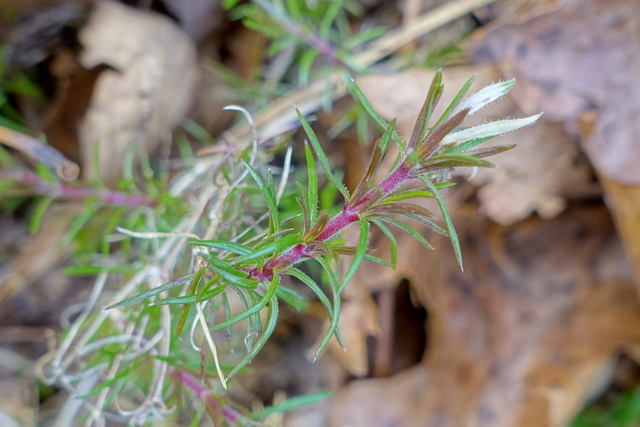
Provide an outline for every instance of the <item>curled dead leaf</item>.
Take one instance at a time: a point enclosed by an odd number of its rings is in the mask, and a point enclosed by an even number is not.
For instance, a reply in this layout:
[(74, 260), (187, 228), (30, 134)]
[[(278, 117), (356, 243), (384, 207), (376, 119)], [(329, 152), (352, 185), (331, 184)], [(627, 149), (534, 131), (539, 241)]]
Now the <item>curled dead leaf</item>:
[(88, 22), (78, 35), (84, 48), (78, 60), (86, 70), (106, 64), (109, 68), (104, 70), (97, 79), (90, 104), (79, 127), (79, 141), (85, 176), (91, 178), (99, 177), (112, 184), (121, 174), (121, 167), (127, 154), (132, 150), (138, 153), (150, 151), (159, 144), (184, 117), (190, 105), (197, 69), (195, 48), (193, 42), (168, 18), (153, 13), (136, 10), (112, 1), (98, 2)]

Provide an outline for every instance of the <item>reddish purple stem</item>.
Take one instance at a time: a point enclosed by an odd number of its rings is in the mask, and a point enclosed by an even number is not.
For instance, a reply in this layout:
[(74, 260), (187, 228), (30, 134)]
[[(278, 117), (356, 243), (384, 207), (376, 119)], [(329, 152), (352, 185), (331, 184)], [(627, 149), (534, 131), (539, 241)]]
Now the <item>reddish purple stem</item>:
[(140, 196), (132, 196), (117, 192), (106, 190), (100, 190), (84, 187), (73, 187), (49, 182), (34, 174), (28, 172), (1, 168), (0, 175), (8, 177), (17, 181), (35, 186), (39, 194), (43, 195), (73, 198), (84, 198), (94, 196), (98, 197), (105, 203), (111, 205), (119, 205), (135, 207), (146, 206), (152, 207), (157, 203), (151, 198)]
[(211, 392), (205, 385), (198, 381), (186, 371), (178, 370), (177, 375), (178, 380), (184, 385), (191, 389), (195, 393), (197, 398), (204, 403), (214, 413), (222, 415), (227, 423), (233, 424), (238, 420), (240, 416), (237, 411), (226, 406), (221, 407), (221, 406), (216, 400)]
[[(315, 240), (321, 242), (325, 242), (350, 225), (358, 221), (361, 214), (365, 213), (376, 196), (385, 196), (395, 189), (403, 182), (412, 177), (412, 168), (408, 166), (408, 162), (403, 162), (384, 180), (364, 196), (352, 207), (347, 203), (342, 211), (335, 216), (328, 222)], [(249, 271), (249, 276), (264, 281), (273, 277), (274, 270), (281, 266), (293, 265), (302, 259), (311, 256), (314, 246), (305, 244), (298, 244), (280, 256), (270, 261), (261, 269), (255, 268)]]

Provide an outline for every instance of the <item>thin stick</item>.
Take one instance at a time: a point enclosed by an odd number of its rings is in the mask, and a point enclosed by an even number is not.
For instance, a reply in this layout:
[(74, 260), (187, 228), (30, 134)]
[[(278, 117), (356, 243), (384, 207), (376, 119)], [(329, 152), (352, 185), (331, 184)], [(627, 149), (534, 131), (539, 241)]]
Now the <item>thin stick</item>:
[(32, 137), (15, 131), (2, 126), (0, 126), (0, 142), (19, 151), (32, 160), (44, 164), (54, 172), (61, 179), (68, 182), (74, 181), (78, 178), (80, 170), (79, 166), (75, 163), (67, 159), (57, 150), (51, 146), (47, 145)]

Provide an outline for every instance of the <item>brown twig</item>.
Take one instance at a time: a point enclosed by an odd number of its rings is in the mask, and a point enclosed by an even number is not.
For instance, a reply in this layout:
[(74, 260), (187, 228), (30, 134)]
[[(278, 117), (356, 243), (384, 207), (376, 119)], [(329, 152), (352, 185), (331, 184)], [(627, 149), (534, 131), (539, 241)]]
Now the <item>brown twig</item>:
[(44, 164), (54, 172), (58, 177), (67, 182), (75, 181), (79, 175), (80, 169), (77, 164), (67, 159), (57, 150), (51, 146), (44, 144), (38, 140), (28, 135), (0, 126), (0, 143), (13, 148), (19, 151), (32, 160)]

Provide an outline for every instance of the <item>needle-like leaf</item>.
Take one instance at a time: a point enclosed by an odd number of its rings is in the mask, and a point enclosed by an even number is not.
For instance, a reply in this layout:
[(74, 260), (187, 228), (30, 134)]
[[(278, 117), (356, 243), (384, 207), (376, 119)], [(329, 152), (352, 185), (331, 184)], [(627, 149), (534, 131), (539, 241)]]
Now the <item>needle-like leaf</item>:
[(344, 184), (339, 180), (335, 176), (332, 172), (328, 160), (321, 147), (318, 139), (315, 133), (305, 118), (299, 110), (295, 110), (299, 119), (308, 137), (312, 147), (321, 165), (326, 176), (331, 182), (340, 192), (343, 196), (345, 200), (349, 200), (349, 192)]
[(435, 75), (428, 92), (424, 103), (419, 113), (407, 149), (412, 150), (417, 147), (419, 142), (423, 141), (429, 129), (429, 121), (436, 105), (442, 93), (444, 87), (442, 83), (442, 74), (440, 70), (438, 70)]

